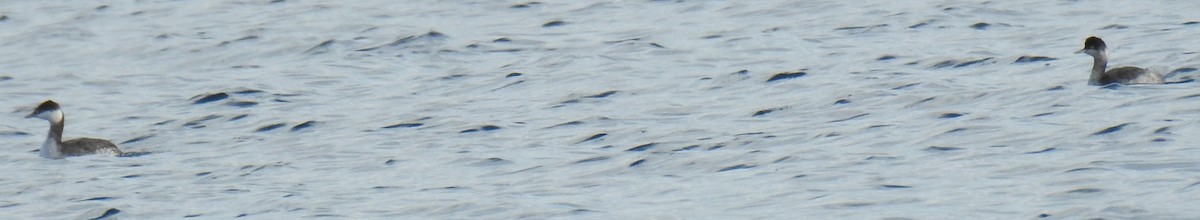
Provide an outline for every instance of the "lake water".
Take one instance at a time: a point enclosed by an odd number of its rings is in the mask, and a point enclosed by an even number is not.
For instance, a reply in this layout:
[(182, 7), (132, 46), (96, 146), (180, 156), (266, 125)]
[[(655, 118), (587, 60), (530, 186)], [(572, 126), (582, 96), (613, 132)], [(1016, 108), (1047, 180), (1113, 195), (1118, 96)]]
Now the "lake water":
[[(227, 219), (231, 218), (458, 219), (1190, 219), (1200, 218), (1200, 89), (1197, 83), (1104, 87), (1086, 85), (1092, 57), (1075, 53), (1089, 35), (1106, 39), (1114, 66), (1135, 65), (1172, 73), (1168, 81), (1190, 80), (1200, 66), (1199, 5), (1192, 1), (890, 1), (859, 3), (840, 1), (352, 1), (12, 1), (0, 8), (0, 104), (9, 110), (0, 120), (0, 138), (6, 142), (0, 155), (0, 214), (16, 219)], [(44, 138), (46, 121), (21, 118), (46, 98), (61, 103), (68, 117), (65, 137), (105, 137), (140, 157), (88, 156), (46, 161), (34, 152)]]

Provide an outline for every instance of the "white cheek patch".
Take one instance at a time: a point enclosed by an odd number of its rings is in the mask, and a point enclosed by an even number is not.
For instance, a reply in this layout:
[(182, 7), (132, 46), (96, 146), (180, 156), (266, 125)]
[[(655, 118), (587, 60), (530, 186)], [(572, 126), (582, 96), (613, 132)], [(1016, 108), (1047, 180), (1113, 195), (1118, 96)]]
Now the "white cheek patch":
[(33, 117), (44, 119), (53, 122), (60, 122), (63, 120), (64, 116), (63, 112), (60, 110), (54, 110), (50, 111), (45, 111), (38, 114)]
[(52, 117), (50, 120), (54, 122), (62, 122), (64, 119), (64, 113), (60, 110), (55, 110), (50, 112)]

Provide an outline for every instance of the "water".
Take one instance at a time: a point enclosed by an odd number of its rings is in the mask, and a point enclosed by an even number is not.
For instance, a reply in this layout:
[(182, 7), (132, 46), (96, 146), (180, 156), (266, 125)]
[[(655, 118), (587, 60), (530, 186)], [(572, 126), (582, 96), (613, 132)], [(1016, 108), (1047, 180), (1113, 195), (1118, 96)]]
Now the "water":
[[(400, 218), (779, 219), (972, 219), (1093, 218), (1186, 219), (1200, 217), (1194, 197), (1200, 196), (1197, 141), (1200, 90), (1195, 83), (1100, 88), (1086, 85), (1091, 58), (1075, 52), (1088, 36), (1100, 36), (1109, 43), (1113, 66), (1130, 65), (1181, 71), (1175, 79), (1189, 78), (1200, 63), (1194, 38), (1200, 19), (1191, 16), (1200, 6), (1188, 1), (1140, 2), (1110, 1), (903, 2), (779, 1), (727, 2), (692, 1), (448, 2), (360, 1), (351, 2), (219, 1), (90, 3), (29, 1), (5, 3), (0, 20), (0, 88), (10, 117), (0, 117), (0, 137), (9, 143), (0, 158), (7, 171), (0, 179), (0, 213), (20, 219), (103, 218)], [(30, 151), (40, 146), (46, 122), (21, 118), (46, 98), (61, 103), (68, 117), (66, 137), (103, 137), (144, 155), (133, 157), (89, 156), (46, 161)]]

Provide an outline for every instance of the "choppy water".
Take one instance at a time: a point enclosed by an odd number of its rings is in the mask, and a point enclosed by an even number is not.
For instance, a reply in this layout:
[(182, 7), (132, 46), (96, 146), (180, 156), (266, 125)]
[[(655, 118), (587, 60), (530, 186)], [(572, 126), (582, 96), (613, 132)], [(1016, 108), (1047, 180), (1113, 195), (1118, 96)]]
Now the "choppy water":
[[(1174, 80), (1192, 77), (1199, 66), (1200, 5), (1190, 1), (905, 1), (859, 4), (841, 1), (580, 1), (555, 2), (261, 1), (6, 2), (0, 11), (0, 102), (10, 113), (0, 119), (0, 137), (8, 143), (0, 157), (0, 214), (18, 219), (313, 218), (503, 219), (524, 218), (648, 219), (1077, 219), (1081, 218), (1186, 219), (1200, 217), (1200, 147), (1200, 90), (1195, 83), (1100, 88), (1086, 85), (1091, 58), (1075, 52), (1087, 36), (1102, 36), (1109, 44), (1113, 66), (1136, 65), (1174, 72)], [(68, 118), (66, 137), (108, 137), (126, 150), (149, 153), (138, 157), (89, 156), (47, 161), (30, 152), (42, 142), (46, 122), (20, 118), (46, 98), (62, 103)]]

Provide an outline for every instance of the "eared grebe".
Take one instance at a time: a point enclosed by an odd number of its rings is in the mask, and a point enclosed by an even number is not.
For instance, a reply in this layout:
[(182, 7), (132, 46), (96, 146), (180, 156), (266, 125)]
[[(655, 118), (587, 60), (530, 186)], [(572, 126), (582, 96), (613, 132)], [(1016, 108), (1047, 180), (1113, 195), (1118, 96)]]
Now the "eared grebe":
[(1163, 84), (1163, 79), (1162, 75), (1137, 67), (1120, 67), (1105, 71), (1108, 60), (1106, 44), (1099, 38), (1093, 36), (1086, 39), (1084, 48), (1075, 53), (1085, 53), (1094, 57), (1094, 62), (1091, 75), (1089, 79), (1089, 85), (1096, 85), (1101, 86), (1115, 83), (1120, 84)]
[(90, 138), (83, 138), (75, 139), (64, 142), (62, 140), (65, 118), (64, 114), (57, 103), (47, 100), (38, 106), (33, 113), (29, 114), (26, 118), (37, 118), (49, 121), (51, 126), (48, 134), (44, 142), (39, 151), (39, 155), (44, 158), (59, 159), (69, 156), (77, 156), (93, 154), (110, 154), (120, 156), (122, 153), (115, 144), (106, 140)]

